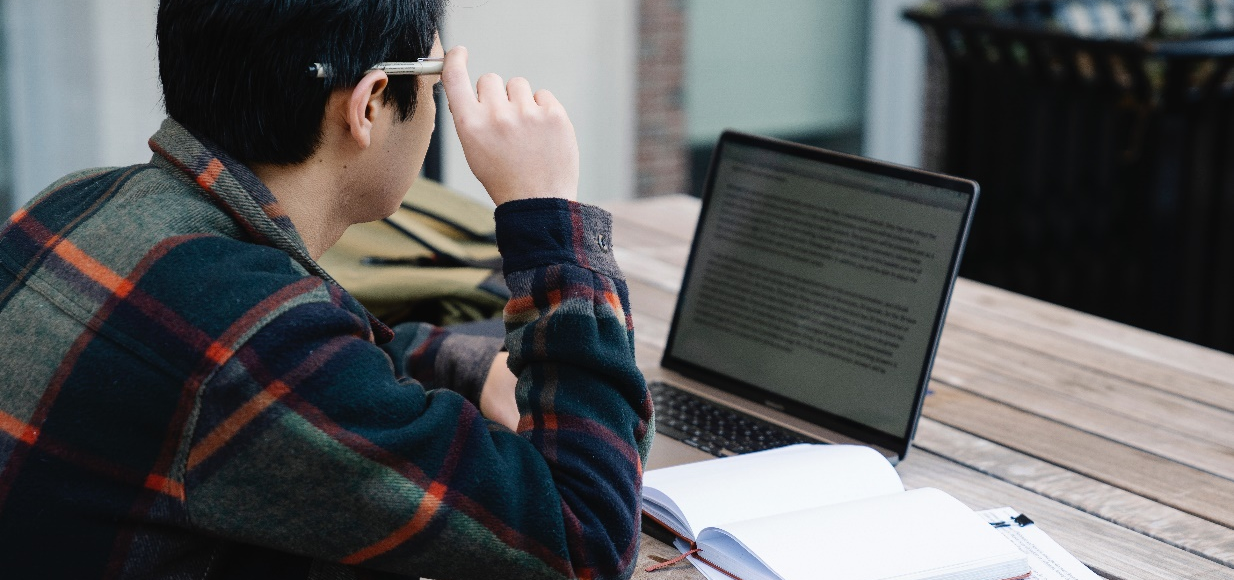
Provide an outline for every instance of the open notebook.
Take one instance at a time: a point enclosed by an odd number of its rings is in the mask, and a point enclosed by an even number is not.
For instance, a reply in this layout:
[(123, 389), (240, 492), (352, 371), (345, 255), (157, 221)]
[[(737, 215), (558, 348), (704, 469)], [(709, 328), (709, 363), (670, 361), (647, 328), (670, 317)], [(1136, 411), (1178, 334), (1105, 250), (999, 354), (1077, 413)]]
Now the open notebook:
[(742, 580), (791, 580), (825, 578), (855, 580), (1001, 580), (1026, 578), (1030, 572), (1026, 556), (973, 511), (942, 491), (926, 488), (906, 491), (893, 467), (881, 454), (865, 446), (804, 444), (650, 471), (644, 477), (643, 508), (648, 519), (672, 533), (677, 547), (697, 562), (699, 570), (711, 578), (738, 578)]

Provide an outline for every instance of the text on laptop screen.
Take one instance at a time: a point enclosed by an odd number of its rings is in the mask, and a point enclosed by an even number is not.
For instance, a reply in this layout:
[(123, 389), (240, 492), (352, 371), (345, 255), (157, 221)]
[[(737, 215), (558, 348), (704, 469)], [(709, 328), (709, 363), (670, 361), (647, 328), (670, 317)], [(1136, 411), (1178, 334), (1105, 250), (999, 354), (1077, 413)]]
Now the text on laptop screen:
[(671, 348), (674, 357), (887, 433), (902, 436), (915, 413), (915, 398), (942, 299), (950, 284), (949, 268), (965, 217), (968, 194), (728, 142), (716, 163), (713, 186), (681, 303), (677, 329)]

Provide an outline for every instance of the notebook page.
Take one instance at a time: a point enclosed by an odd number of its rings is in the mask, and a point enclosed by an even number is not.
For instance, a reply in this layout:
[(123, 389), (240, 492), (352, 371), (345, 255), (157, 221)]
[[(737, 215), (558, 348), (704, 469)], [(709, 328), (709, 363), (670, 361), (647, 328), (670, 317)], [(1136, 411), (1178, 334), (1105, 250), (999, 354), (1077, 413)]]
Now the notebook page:
[[(858, 580), (946, 578), (968, 570), (986, 569), (994, 577), (1012, 577), (1028, 571), (1028, 564), (1023, 554), (981, 518), (953, 497), (935, 489), (923, 488), (897, 494), (729, 524), (724, 530), (706, 529), (699, 536), (701, 555), (707, 556), (709, 549), (731, 551), (734, 543), (739, 543), (760, 562), (786, 580), (816, 578), (822, 576)], [(750, 556), (729, 556), (738, 560)]]
[(1009, 507), (978, 511), (977, 515), (992, 523), (1007, 523), (1005, 527), (996, 528), (998, 532), (1008, 539), (1025, 554), (1033, 571), (1032, 580), (1099, 580), (1101, 579), (1033, 523), (1021, 525), (1012, 520), (1022, 513)]
[(692, 537), (704, 528), (754, 518), (903, 491), (903, 486), (895, 470), (883, 456), (869, 447), (849, 445), (820, 445), (803, 444), (649, 471), (644, 474), (643, 500), (657, 503), (678, 514)]

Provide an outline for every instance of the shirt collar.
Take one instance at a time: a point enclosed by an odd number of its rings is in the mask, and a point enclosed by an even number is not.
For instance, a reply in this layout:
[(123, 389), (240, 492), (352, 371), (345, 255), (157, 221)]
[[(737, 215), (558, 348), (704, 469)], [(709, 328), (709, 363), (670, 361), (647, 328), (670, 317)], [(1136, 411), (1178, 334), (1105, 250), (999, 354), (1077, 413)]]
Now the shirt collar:
[[(277, 248), (288, 254), (311, 273), (333, 284), (338, 284), (309, 254), (306, 246), (291, 220), (281, 208), (273, 194), (248, 167), (232, 158), (208, 140), (197, 136), (169, 117), (149, 141), (149, 146), (155, 154), (152, 162), (176, 172), (197, 185), (248, 234), (253, 242)], [(365, 311), (377, 343), (388, 342), (393, 336), (392, 330)]]

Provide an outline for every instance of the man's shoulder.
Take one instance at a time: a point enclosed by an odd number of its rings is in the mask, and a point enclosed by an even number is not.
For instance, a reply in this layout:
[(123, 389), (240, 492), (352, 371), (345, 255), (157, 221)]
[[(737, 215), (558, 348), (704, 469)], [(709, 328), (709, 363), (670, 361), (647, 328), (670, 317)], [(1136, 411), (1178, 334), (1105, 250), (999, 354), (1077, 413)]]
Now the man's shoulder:
[(250, 241), (229, 213), (181, 176), (150, 163), (126, 167), (86, 170), (64, 177), (11, 217), (0, 234), (0, 264), (31, 277), (44, 276), (71, 278), (81, 274), (93, 283), (113, 286), (123, 281), (142, 288), (152, 280), (215, 280), (222, 284), (234, 284), (260, 289), (277, 277), (304, 278), (311, 274), (284, 251)]
[[(89, 169), (67, 175), (40, 192), (32, 201), (15, 213), (0, 236), (11, 238), (20, 232), (11, 226), (17, 225), (29, 235), (44, 231), (58, 239), (77, 238), (88, 244), (94, 242), (111, 243), (118, 249), (126, 249), (139, 254), (146, 245), (164, 237), (193, 232), (208, 232), (237, 238), (239, 230), (231, 218), (202, 194), (200, 189), (180, 175), (153, 164), (139, 164), (134, 166)], [(98, 237), (109, 238), (121, 243), (114, 243)]]
[[(29, 274), (7, 305), (0, 305), (0, 327), (7, 329), (40, 328), (31, 339), (66, 344), (88, 338), (93, 352), (106, 354), (107, 364), (125, 366), (136, 364), (152, 365), (180, 378), (199, 371), (207, 358), (221, 364), (220, 353), (232, 353), (270, 322), (309, 303), (347, 309), (340, 289), (315, 276), (279, 250), (215, 235), (191, 234), (166, 238), (156, 245), (129, 272), (116, 272), (90, 254), (104, 249), (85, 247), (69, 252), (54, 252), (37, 271)], [(1, 273), (11, 278), (14, 272), (7, 268)], [(48, 307), (29, 308), (42, 303)]]
[[(84, 172), (69, 177), (12, 217), (0, 236), (0, 287), (9, 288), (8, 298), (0, 301), (0, 319), (7, 328), (54, 325), (68, 335), (90, 330), (139, 353), (181, 366), (174, 358), (184, 355), (186, 363), (223, 337), (241, 339), (278, 315), (307, 302), (329, 302), (351, 309), (341, 290), (311, 273), (284, 251), (247, 240), (225, 212), (163, 169), (146, 165)], [(12, 307), (19, 303), (23, 305), (42, 303), (52, 308), (35, 319), (36, 309)]]
[(145, 271), (134, 279), (134, 289), (184, 324), (213, 339), (229, 334), (252, 332), (269, 320), (304, 303), (341, 302), (338, 289), (306, 271), (304, 267), (282, 251), (269, 247), (215, 235), (187, 235), (168, 239), (151, 251)]

